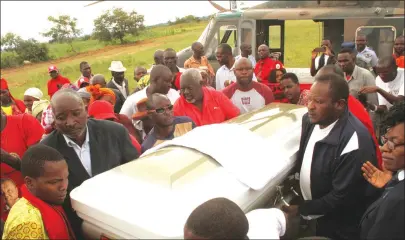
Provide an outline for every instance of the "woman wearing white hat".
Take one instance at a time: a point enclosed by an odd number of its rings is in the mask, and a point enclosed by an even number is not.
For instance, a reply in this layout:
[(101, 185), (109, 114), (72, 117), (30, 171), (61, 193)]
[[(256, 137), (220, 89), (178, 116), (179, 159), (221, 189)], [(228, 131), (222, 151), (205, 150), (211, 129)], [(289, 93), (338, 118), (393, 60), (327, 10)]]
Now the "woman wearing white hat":
[(50, 102), (47, 100), (40, 100), (38, 101), (34, 101), (32, 105), (32, 110), (31, 115), (33, 116), (41, 123), (42, 118), (42, 114), (45, 109), (49, 106)]
[(37, 88), (30, 88), (26, 90), (24, 94), (24, 103), (26, 107), (26, 113), (32, 114), (32, 109), (33, 103), (34, 101), (38, 101), (42, 99), (43, 98), (43, 94), (41, 90)]

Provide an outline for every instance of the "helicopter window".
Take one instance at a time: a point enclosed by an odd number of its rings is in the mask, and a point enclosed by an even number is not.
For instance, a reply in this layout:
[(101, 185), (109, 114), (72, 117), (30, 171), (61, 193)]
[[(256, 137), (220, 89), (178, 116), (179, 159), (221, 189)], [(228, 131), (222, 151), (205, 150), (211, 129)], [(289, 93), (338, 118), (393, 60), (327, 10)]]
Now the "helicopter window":
[(362, 26), (356, 29), (356, 36), (361, 34), (367, 37), (368, 46), (374, 50), (379, 58), (392, 55), (393, 47), (396, 36), (396, 31), (395, 27), (391, 26)]
[(269, 26), (269, 45), (270, 49), (280, 49), (281, 47), (281, 26), (277, 25), (271, 25), (273, 26)]
[(230, 45), (233, 49), (236, 45), (237, 33), (237, 27), (235, 26), (229, 25), (231, 26), (221, 26), (218, 33), (219, 35), (218, 41), (219, 39), (218, 45), (222, 43), (226, 43)]

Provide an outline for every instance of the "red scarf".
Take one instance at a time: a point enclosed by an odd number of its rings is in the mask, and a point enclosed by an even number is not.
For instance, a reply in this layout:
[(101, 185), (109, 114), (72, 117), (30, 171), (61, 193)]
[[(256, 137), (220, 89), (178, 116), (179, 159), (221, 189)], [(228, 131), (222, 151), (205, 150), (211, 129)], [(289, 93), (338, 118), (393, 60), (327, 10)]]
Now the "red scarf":
[(56, 206), (46, 203), (35, 196), (31, 193), (30, 193), (25, 184), (21, 186), (22, 196), (30, 202), (34, 207), (38, 208), (41, 214), (44, 226), (48, 235), (49, 239), (53, 240), (54, 239), (75, 239), (75, 236), (73, 232), (65, 214), (61, 206)]
[(10, 98), (12, 102), (12, 114), (15, 115), (21, 114), (25, 112), (26, 108), (26, 107), (23, 101), (16, 99), (12, 96), (10, 91), (9, 90), (7, 81), (3, 78), (1, 78), (0, 83), (0, 89), (3, 90), (7, 90)]

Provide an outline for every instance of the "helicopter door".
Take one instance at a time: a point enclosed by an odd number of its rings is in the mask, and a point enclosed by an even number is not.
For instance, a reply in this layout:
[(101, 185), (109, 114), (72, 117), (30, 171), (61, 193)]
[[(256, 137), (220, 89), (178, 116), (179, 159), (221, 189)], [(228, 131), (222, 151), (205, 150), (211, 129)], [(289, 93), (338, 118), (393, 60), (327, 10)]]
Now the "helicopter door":
[[(240, 34), (239, 38), (240, 40), (240, 44), (237, 46), (240, 47), (242, 43), (250, 44), (252, 47), (252, 56), (255, 57), (257, 56), (257, 51), (254, 49), (258, 49), (255, 47), (256, 43), (256, 36), (255, 32), (256, 24), (255, 20), (242, 20), (240, 26)], [(239, 47), (236, 55), (235, 53), (235, 57), (236, 56), (240, 54), (240, 50)]]
[(256, 28), (257, 35), (256, 44), (256, 53), (258, 47), (262, 44), (268, 45), (270, 49), (270, 53), (280, 53), (278, 60), (284, 63), (284, 46), (285, 26), (285, 22), (282, 20), (258, 20)]

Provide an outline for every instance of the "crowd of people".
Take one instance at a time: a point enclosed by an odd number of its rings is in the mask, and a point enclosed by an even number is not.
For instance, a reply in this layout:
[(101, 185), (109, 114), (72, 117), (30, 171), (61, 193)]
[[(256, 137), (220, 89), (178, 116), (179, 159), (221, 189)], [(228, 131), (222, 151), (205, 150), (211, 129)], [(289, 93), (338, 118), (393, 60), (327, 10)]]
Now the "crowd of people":
[(260, 45), (257, 50), (258, 60), (252, 56), (252, 46), (245, 44), (240, 45), (241, 55), (234, 57), (232, 47), (225, 43), (220, 44), (215, 52), (220, 68), (215, 72), (205, 55), (203, 44), (196, 42), (191, 45), (193, 54), (181, 67), (177, 66), (177, 53), (173, 48), (154, 52), (154, 65), (149, 69), (139, 66), (134, 67), (135, 90), (129, 89), (129, 81), (125, 77), (126, 69), (121, 61), (111, 61), (111, 78), (107, 83), (106, 76), (92, 73), (91, 65), (84, 61), (79, 64), (81, 75), (75, 82), (63, 77), (56, 65), (49, 66), (48, 101), (39, 88), (27, 88), (22, 101), (13, 97), (5, 79), (1, 78), (1, 217), (3, 239), (83, 239), (82, 221), (72, 209), (69, 192), (86, 180), (120, 165), (135, 160), (145, 151), (165, 141), (181, 136), (199, 126), (220, 123), (276, 102), (306, 106), (308, 110), (302, 120), (302, 131), (296, 169), (299, 174), (300, 193), (303, 199), (299, 205), (285, 206), (281, 209), (258, 209), (246, 214), (230, 199), (216, 198), (204, 203), (192, 212), (184, 227), (184, 239), (245, 239), (250, 238), (277, 239), (293, 228), (293, 219), (301, 216), (310, 226), (313, 235), (334, 239), (404, 239), (404, 126), (405, 122), (404, 81), (404, 36), (397, 37), (392, 56), (379, 58), (367, 44), (367, 37), (358, 35), (354, 44), (343, 43), (340, 51), (336, 55), (332, 50), (332, 42), (327, 38), (312, 53), (310, 72), (315, 78), (310, 90), (303, 88), (296, 74), (287, 71), (275, 53), (271, 54), (268, 45)]

